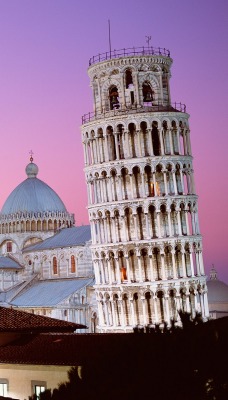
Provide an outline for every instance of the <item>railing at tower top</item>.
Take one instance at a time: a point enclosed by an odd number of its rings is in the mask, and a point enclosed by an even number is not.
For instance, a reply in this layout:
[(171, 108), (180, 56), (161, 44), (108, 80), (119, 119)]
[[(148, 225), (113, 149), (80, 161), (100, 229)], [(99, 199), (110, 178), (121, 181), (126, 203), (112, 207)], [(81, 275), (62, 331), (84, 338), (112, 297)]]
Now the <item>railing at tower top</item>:
[(108, 60), (114, 58), (143, 55), (156, 55), (170, 57), (170, 51), (164, 48), (148, 46), (146, 47), (140, 47), (126, 48), (118, 50), (114, 50), (105, 52), (92, 57), (89, 61), (89, 66), (96, 63)]
[(103, 109), (95, 112), (90, 112), (82, 116), (82, 124), (84, 124), (97, 119), (106, 118), (125, 115), (138, 113), (159, 112), (181, 112), (185, 113), (186, 111), (186, 105), (181, 103), (175, 103), (177, 102), (169, 104), (166, 105), (157, 103), (157, 104), (150, 106), (142, 106), (132, 105), (129, 107), (126, 106), (121, 108), (120, 104), (119, 107), (112, 110)]

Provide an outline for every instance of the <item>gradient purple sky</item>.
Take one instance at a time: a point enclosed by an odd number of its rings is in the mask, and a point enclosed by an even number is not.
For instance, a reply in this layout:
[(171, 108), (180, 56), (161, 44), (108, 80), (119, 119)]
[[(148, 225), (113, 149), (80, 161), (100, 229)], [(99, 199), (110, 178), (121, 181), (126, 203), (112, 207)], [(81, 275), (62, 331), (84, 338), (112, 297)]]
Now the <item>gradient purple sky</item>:
[(227, 161), (228, 142), (227, 119), (228, 29), (227, 24), (228, 0), (135, 0), (96, 1), (58, 0), (0, 0), (0, 127), (1, 141), (0, 174), (0, 208), (14, 187), (26, 178), (24, 168), (28, 162), (30, 148), (34, 153), (34, 160), (39, 166), (39, 177), (51, 186), (61, 197), (69, 211), (75, 213), (77, 225), (88, 224), (86, 189), (83, 170), (84, 165), (80, 131), (81, 115), (93, 110), (92, 95), (87, 74), (89, 57), (108, 50), (108, 19), (111, 20), (112, 49), (145, 45), (145, 35), (152, 36), (151, 45), (168, 48), (174, 61), (172, 70), (171, 89), (172, 101), (184, 102), (189, 113), (196, 185), (199, 201), (199, 210), (201, 230), (204, 238), (204, 259), (207, 274), (213, 262), (219, 273), (219, 278), (228, 282), (227, 234), (228, 224), (226, 207), (228, 196)]

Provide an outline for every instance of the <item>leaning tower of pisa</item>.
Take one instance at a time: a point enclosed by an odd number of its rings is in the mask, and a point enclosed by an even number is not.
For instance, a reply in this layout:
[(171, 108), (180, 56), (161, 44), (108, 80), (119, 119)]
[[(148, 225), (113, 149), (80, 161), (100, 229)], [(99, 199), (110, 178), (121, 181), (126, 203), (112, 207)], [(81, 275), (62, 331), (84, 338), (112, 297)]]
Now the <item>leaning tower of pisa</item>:
[(208, 316), (207, 290), (202, 253), (202, 239), (199, 227), (197, 197), (195, 189), (189, 126), (185, 105), (171, 102), (170, 87), (170, 71), (172, 59), (168, 50), (160, 48), (147, 47), (120, 50), (101, 54), (90, 59), (88, 71), (93, 93), (93, 112), (84, 115), (82, 119), (82, 136), (85, 164), (85, 174), (88, 192), (88, 209), (92, 235), (92, 254), (96, 281), (95, 288), (98, 305), (99, 332), (129, 332), (136, 326), (146, 326), (168, 324), (173, 320), (179, 323), (179, 310), (187, 311), (194, 317), (196, 312), (200, 312), (205, 320)]

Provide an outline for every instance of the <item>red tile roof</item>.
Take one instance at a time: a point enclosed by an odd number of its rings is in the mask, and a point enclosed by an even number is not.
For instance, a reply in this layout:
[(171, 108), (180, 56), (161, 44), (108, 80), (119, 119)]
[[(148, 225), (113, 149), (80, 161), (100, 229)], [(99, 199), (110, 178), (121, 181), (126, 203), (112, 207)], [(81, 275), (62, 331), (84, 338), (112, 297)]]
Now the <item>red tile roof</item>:
[(25, 332), (29, 333), (34, 332), (72, 332), (78, 329), (82, 329), (87, 327), (84, 325), (74, 323), (60, 320), (44, 316), (41, 316), (22, 311), (20, 311), (10, 308), (0, 307), (0, 332), (18, 332), (16, 333)]

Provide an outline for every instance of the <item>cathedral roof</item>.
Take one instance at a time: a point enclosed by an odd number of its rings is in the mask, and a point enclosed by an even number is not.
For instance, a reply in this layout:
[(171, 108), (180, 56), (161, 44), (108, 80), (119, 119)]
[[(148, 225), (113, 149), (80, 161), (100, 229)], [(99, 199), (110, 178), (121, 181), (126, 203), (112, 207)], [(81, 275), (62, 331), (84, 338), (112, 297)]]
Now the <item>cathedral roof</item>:
[(14, 306), (23, 307), (50, 307), (58, 305), (60, 303), (79, 290), (86, 286), (91, 285), (95, 282), (93, 278), (86, 278), (88, 279), (80, 278), (69, 279), (65, 279), (56, 279), (51, 280), (37, 281), (26, 289), (24, 289), (22, 294), (19, 293), (11, 302), (10, 304)]
[(24, 252), (36, 251), (40, 251), (50, 249), (61, 247), (68, 247), (80, 245), (84, 245), (86, 242), (91, 240), (91, 232), (90, 225), (83, 225), (81, 226), (61, 229), (58, 233), (51, 237), (43, 241), (30, 246), (25, 248)]
[(3, 206), (1, 213), (4, 215), (27, 212), (27, 213), (34, 212), (32, 213), (47, 212), (66, 212), (65, 205), (55, 191), (49, 186), (41, 180), (37, 178), (38, 170), (37, 165), (30, 161), (26, 168), (27, 179), (26, 179), (15, 188), (8, 197)]
[(22, 268), (20, 264), (16, 261), (9, 257), (5, 256), (0, 256), (0, 269), (13, 269), (18, 270)]

